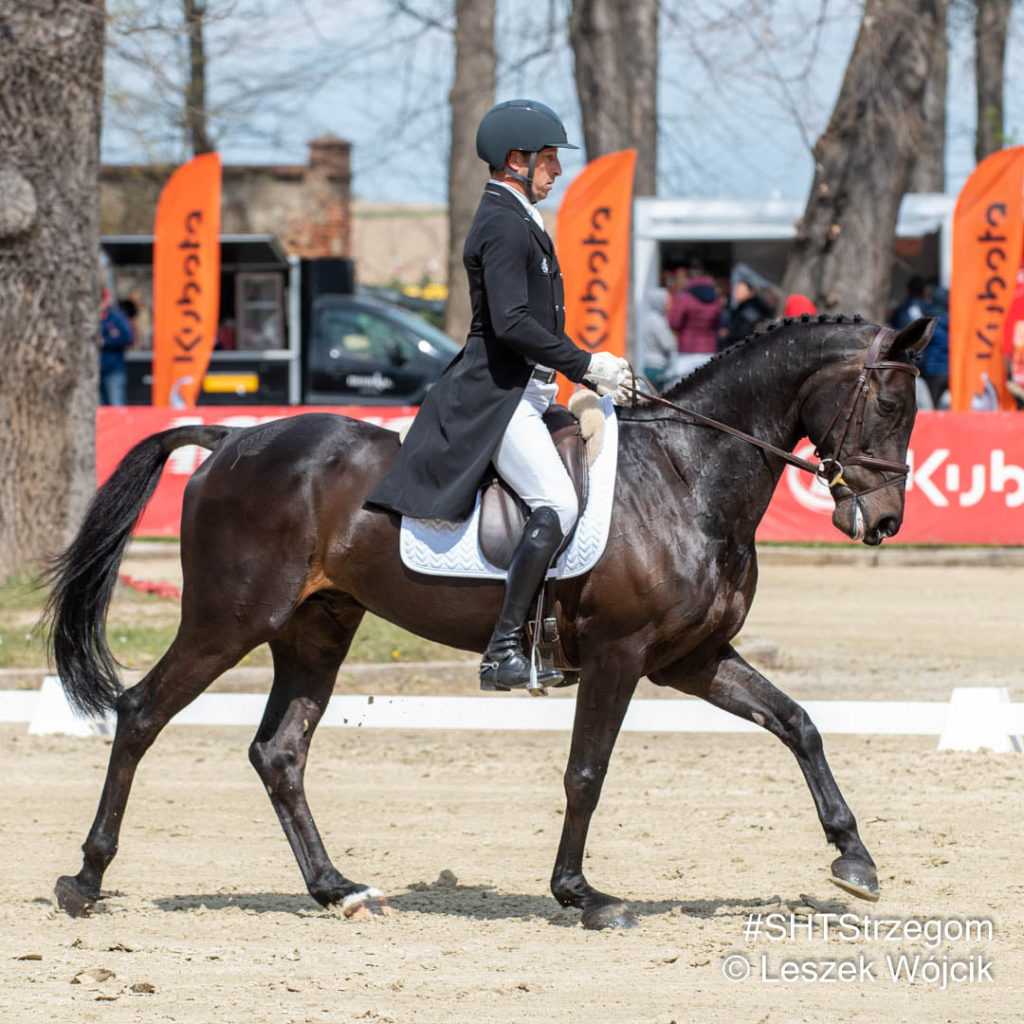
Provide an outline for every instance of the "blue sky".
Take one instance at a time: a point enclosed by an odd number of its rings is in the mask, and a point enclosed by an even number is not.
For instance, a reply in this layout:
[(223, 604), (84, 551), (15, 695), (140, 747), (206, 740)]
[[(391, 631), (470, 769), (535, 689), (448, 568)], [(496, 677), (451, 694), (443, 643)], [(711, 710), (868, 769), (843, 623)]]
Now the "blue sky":
[[(209, 0), (209, 104), (222, 113), (213, 126), (222, 134), (220, 151), (226, 163), (304, 162), (307, 140), (329, 131), (353, 143), (353, 191), (359, 199), (443, 203), (447, 193), (448, 96), (453, 63), (450, 0), (406, 0), (414, 15), (397, 13), (393, 0)], [(659, 195), (740, 198), (805, 196), (813, 172), (809, 147), (826, 125), (859, 24), (861, 4), (854, 0), (662, 0), (659, 88)], [(110, 0), (109, 11), (120, 52), (108, 48), (107, 89), (122, 102), (107, 102), (102, 156), (110, 163), (183, 158), (181, 144), (160, 108), (160, 98), (174, 95), (183, 49), (171, 32), (139, 32), (162, 17), (173, 30), (180, 8), (179, 0)], [(526, 94), (543, 100), (563, 113), (571, 138), (582, 139), (564, 16), (568, 0), (498, 0), (499, 99)], [(971, 26), (960, 23), (953, 33), (947, 132), (947, 191), (956, 192), (973, 166), (974, 111)], [(1007, 129), (1013, 141), (1024, 141), (1024, 48), (1020, 41), (1024, 20), (1018, 4), (1007, 64)], [(553, 205), (583, 162), (583, 154), (564, 160), (564, 179), (548, 204)]]

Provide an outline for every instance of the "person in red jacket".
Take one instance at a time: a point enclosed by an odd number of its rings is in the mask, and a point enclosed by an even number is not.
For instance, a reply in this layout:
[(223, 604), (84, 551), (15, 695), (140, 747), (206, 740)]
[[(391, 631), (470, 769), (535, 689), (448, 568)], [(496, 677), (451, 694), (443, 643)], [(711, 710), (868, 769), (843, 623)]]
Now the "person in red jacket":
[(721, 307), (713, 279), (706, 272), (699, 258), (691, 257), (685, 265), (685, 279), (680, 289), (675, 293), (669, 313), (669, 323), (677, 337), (677, 356), (673, 365), (674, 374), (685, 374), (712, 356), (717, 350), (717, 338), (721, 315)]

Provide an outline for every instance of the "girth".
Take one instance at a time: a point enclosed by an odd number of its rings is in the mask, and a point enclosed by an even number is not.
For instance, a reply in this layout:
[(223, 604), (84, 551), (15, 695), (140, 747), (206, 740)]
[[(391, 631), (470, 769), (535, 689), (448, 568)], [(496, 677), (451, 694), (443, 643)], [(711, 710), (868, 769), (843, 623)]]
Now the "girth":
[[(492, 468), (492, 476), (484, 483), (479, 520), (479, 542), (481, 551), (488, 562), (498, 568), (507, 569), (530, 514), (527, 506)], [(581, 516), (587, 500), (589, 475), (585, 446), (578, 419), (564, 406), (555, 404), (549, 407), (542, 417), (574, 486)], [(575, 530), (575, 525), (563, 542), (559, 554), (567, 546)]]

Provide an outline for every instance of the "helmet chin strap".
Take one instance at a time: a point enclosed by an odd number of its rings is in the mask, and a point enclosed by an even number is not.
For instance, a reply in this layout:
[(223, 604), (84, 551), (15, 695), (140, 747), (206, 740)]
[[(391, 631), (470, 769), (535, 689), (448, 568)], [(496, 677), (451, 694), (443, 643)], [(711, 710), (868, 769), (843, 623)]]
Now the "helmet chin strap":
[(507, 165), (503, 168), (504, 172), (514, 179), (524, 184), (526, 188), (526, 195), (530, 203), (535, 205), (537, 201), (533, 192), (533, 178), (537, 153), (535, 151), (530, 153), (528, 172), (525, 176), (513, 170)]

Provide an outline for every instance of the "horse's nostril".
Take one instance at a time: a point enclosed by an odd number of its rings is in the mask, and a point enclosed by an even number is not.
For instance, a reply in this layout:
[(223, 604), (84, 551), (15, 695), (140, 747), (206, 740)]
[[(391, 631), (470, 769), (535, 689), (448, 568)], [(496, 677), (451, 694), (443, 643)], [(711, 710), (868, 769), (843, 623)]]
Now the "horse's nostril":
[(890, 515), (882, 518), (878, 524), (878, 532), (884, 536), (890, 537), (895, 535), (899, 528), (898, 519), (894, 516)]

